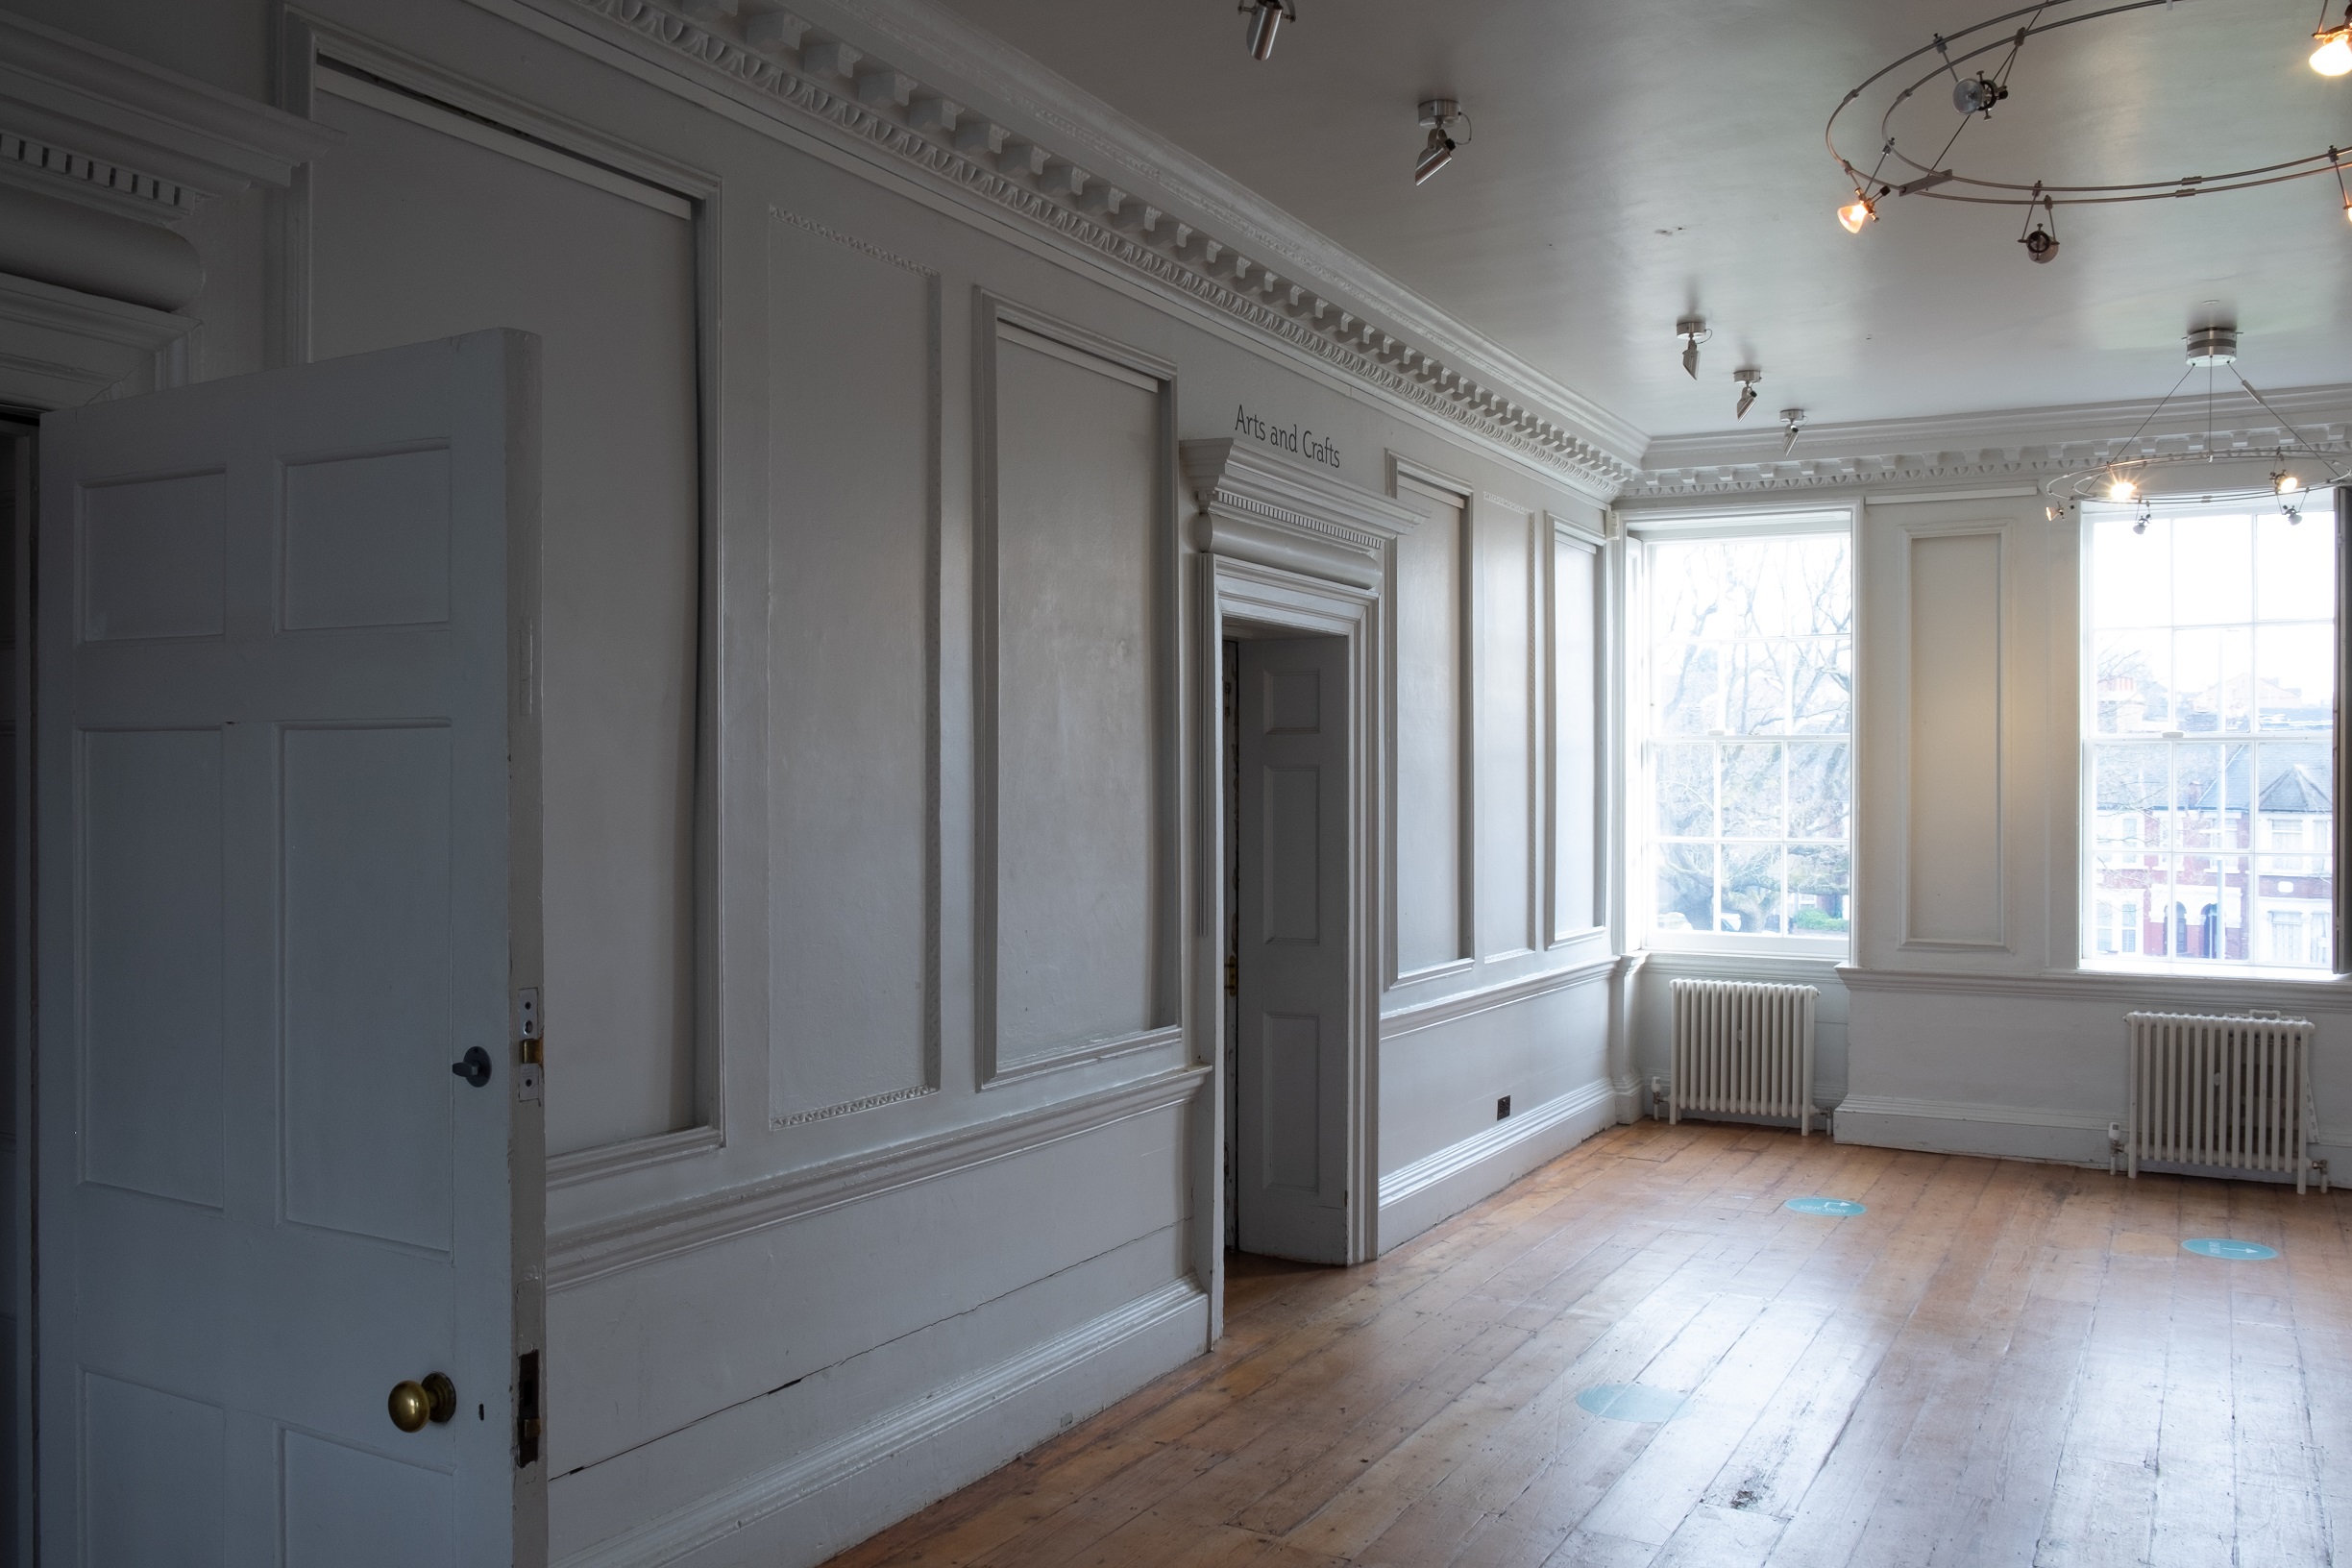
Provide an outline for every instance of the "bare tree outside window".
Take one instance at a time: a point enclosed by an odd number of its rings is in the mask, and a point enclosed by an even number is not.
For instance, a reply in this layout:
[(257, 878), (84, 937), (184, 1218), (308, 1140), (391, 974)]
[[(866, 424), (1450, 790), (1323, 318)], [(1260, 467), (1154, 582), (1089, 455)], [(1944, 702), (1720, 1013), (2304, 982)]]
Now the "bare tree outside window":
[(2087, 959), (2134, 965), (2217, 964), (2331, 969), (2336, 620), (2334, 519), (2324, 495), (2310, 496), (2297, 516), (2268, 504), (2163, 507), (2144, 521), (2132, 509), (2087, 507), (2083, 951)]
[(1648, 754), (1653, 812), (1648, 838), (1653, 875), (1653, 931), (1661, 934), (1707, 933), (1760, 937), (1838, 939), (1849, 929), (1850, 895), (1852, 600), (1848, 537), (1842, 532), (1753, 538), (1652, 542), (1648, 548), (1651, 682)]

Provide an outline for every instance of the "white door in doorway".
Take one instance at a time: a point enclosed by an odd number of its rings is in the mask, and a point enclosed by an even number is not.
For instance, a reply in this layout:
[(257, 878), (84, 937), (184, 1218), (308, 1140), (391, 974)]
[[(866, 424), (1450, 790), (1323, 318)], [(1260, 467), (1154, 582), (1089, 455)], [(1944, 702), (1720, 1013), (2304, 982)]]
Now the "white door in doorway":
[(520, 1070), (515, 992), (538, 985), (538, 775), (531, 664), (537, 542), (536, 340), (488, 331), (55, 413), (43, 423), (37, 622), (38, 1526), (42, 1561), (103, 1568), (282, 1563), (288, 1568), (545, 1562), (544, 1463), (534, 1460), (544, 1224), (537, 1067)]
[(1237, 1227), (1242, 1251), (1339, 1264), (1348, 1261), (1346, 1158), (1350, 972), (1348, 852), (1351, 808), (1346, 640), (1335, 636), (1241, 641), (1238, 701), (1238, 1074)]

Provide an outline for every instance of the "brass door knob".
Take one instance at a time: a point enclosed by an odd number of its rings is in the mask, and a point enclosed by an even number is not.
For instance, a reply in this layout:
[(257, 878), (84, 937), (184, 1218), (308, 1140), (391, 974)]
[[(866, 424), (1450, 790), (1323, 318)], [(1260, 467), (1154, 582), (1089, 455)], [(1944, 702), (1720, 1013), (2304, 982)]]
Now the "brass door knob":
[(417, 1433), (429, 1421), (436, 1424), (449, 1422), (456, 1411), (456, 1392), (453, 1380), (439, 1372), (432, 1372), (421, 1382), (404, 1381), (394, 1385), (387, 1402), (389, 1413), (394, 1425), (403, 1433)]

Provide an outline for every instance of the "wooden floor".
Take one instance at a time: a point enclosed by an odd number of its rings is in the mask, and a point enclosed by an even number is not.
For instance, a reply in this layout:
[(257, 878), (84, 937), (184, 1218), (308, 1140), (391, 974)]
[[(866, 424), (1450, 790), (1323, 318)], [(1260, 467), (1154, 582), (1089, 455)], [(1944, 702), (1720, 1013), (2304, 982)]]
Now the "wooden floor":
[[(1837, 1145), (1774, 1131), (1648, 1122), (1612, 1131), (1375, 1263), (1344, 1271), (1236, 1260), (1224, 1340), (1210, 1353), (994, 1474), (834, 1560), (839, 1568), (894, 1565), (1474, 1565), (2218, 1564), (2295, 1568), (2331, 1562), (2333, 1531), (2352, 1531), (2352, 1258), (2340, 1198), (2241, 1182), (2142, 1176)], [(1578, 1406), (1580, 1390), (1627, 1383), (1689, 1396), (1664, 1424), (1603, 1419)], [(2276, 1262), (2226, 1262), (2182, 1253), (2179, 1240), (2210, 1235), (2276, 1246)], [(1866, 1216), (1823, 1219), (1781, 1207), (1801, 1194), (1860, 1199)]]

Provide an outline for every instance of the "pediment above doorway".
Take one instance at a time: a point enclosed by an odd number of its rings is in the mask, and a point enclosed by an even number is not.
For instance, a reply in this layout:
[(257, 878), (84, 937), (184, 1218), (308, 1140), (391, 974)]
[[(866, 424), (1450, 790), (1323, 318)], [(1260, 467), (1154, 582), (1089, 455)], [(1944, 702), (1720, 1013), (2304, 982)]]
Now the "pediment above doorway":
[(1398, 500), (1333, 478), (1316, 466), (1229, 437), (1182, 443), (1181, 453), (1185, 480), (1193, 504), (1192, 542), (1204, 551), (1378, 592), (1383, 580), (1384, 547), (1421, 522), (1421, 513)]

